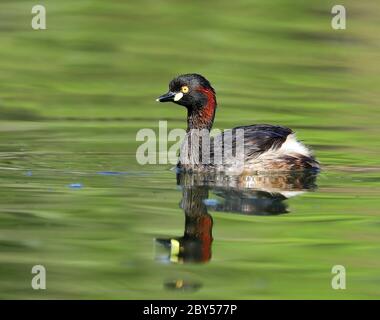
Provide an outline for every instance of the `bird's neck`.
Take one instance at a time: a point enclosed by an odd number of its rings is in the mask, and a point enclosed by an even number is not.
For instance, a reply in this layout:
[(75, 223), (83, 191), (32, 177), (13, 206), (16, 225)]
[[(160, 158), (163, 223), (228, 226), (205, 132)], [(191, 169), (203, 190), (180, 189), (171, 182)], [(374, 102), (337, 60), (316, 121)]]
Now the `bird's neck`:
[(194, 108), (188, 109), (187, 123), (188, 125), (187, 130), (188, 132), (193, 129), (197, 129), (200, 130), (205, 129), (210, 131), (212, 127), (214, 120), (217, 104), (215, 95), (213, 91), (209, 89), (202, 89), (202, 92), (207, 98), (204, 103), (200, 106), (194, 106)]

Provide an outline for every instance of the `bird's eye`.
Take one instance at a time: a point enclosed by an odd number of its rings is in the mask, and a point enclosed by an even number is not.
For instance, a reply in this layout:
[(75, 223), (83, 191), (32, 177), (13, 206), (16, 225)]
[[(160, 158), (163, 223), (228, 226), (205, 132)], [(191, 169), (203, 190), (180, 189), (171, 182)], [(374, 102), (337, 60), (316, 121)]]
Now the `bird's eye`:
[(188, 94), (189, 90), (188, 86), (182, 86), (181, 88), (181, 92), (186, 94), (187, 92)]

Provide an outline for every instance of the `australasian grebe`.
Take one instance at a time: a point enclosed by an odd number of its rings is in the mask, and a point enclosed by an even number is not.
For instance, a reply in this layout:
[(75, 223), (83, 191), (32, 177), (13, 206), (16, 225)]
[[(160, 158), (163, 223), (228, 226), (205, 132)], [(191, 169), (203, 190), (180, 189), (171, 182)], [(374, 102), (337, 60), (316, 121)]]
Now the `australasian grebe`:
[[(310, 150), (296, 139), (294, 132), (290, 129), (282, 126), (263, 124), (237, 127), (226, 131), (212, 138), (209, 147), (210, 161), (206, 163), (190, 158), (190, 162), (183, 161), (184, 155), (197, 153), (202, 148), (203, 144), (190, 144), (188, 148), (181, 147), (180, 157), (178, 167), (185, 171), (224, 171), (226, 163), (230, 167), (236, 165), (233, 154), (239, 153), (237, 132), (243, 130), (243, 140), (244, 151), (243, 162), (238, 165), (243, 166), (242, 171), (285, 171), (294, 170), (319, 169), (319, 164), (312, 155)], [(199, 74), (183, 74), (172, 80), (169, 85), (169, 91), (156, 100), (160, 102), (173, 102), (187, 108), (187, 137), (193, 138), (194, 132), (205, 131), (210, 131), (213, 125), (217, 104), (215, 92), (209, 81)], [(223, 165), (215, 161), (214, 146), (221, 146), (224, 157), (230, 155), (230, 159), (223, 158)], [(233, 137), (231, 143), (226, 144), (224, 138), (229, 133)], [(184, 144), (191, 139), (185, 139)]]

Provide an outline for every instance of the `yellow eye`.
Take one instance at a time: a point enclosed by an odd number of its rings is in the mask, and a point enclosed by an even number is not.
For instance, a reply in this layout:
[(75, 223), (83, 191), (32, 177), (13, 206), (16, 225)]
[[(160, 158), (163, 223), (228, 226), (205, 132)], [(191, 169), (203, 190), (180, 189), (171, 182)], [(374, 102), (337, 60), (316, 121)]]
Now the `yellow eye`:
[(189, 90), (188, 86), (182, 86), (181, 91), (181, 92), (186, 94), (187, 92), (188, 94)]

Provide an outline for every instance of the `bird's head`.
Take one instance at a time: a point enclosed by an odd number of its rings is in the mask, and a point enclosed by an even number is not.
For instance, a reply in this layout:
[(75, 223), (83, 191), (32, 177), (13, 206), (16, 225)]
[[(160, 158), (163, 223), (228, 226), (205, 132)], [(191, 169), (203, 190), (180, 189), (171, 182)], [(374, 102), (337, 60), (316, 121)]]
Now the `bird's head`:
[(216, 100), (215, 91), (208, 80), (199, 74), (184, 74), (173, 79), (169, 84), (169, 91), (159, 97), (156, 101), (161, 102), (172, 102), (187, 107), (189, 117), (195, 117), (197, 121), (201, 123), (212, 122), (214, 119), (215, 110), (217, 105)]

